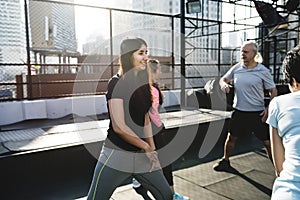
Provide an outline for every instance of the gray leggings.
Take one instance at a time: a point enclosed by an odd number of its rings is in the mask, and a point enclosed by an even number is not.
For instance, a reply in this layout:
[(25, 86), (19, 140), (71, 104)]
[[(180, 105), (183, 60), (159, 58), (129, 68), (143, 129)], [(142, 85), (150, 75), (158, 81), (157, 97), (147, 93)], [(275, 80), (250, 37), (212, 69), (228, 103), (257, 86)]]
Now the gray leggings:
[(141, 153), (135, 153), (115, 150), (105, 147), (103, 147), (98, 161), (95, 169), (93, 178), (88, 195), (88, 200), (109, 200), (113, 193), (116, 188), (129, 178), (134, 178), (140, 182), (146, 189), (150, 191), (153, 196), (158, 200), (173, 200), (173, 195), (168, 183), (165, 178), (161, 170), (156, 169), (150, 173), (149, 171), (150, 167), (150, 163), (148, 159), (145, 154)]

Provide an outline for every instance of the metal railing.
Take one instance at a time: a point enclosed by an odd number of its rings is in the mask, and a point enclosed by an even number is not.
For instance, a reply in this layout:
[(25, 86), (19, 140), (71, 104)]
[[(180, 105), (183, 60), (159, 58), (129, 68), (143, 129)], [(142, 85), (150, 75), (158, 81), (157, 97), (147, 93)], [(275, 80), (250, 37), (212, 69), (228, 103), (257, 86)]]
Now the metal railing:
[[(238, 47), (222, 47), (223, 36), (222, 25), (228, 23), (221, 20), (220, 15), (213, 19), (203, 16), (188, 16), (176, 15), (110, 8), (51, 0), (42, 1), (38, 0), (24, 0), (25, 4), (21, 14), (17, 16), (20, 21), (15, 21), (24, 28), (15, 32), (11, 31), (14, 23), (2, 22), (7, 26), (1, 26), (0, 31), (9, 32), (6, 36), (10, 42), (0, 48), (0, 101), (29, 100), (47, 98), (57, 98), (84, 95), (99, 95), (105, 93), (107, 81), (118, 70), (118, 50), (121, 39), (130, 35), (142, 37), (149, 42), (150, 56), (159, 59), (163, 65), (161, 83), (162, 89), (182, 89), (182, 80), (186, 83), (183, 87), (190, 88), (202, 88), (208, 80), (220, 76), (239, 60), (235, 54)], [(106, 26), (109, 39), (98, 40), (95, 36), (93, 42), (85, 44), (83, 52), (77, 51), (78, 42), (75, 36), (75, 18), (83, 17), (74, 11), (79, 8), (87, 9), (89, 13), (101, 11), (105, 12), (107, 23), (98, 26)], [(279, 40), (285, 42), (284, 48), (280, 45), (280, 52), (286, 52), (292, 46), (299, 42), (299, 31), (298, 36), (292, 39), (288, 36), (270, 41), (269, 37), (261, 43), (262, 37), (256, 39), (261, 45), (263, 53), (276, 81), (280, 83), (280, 72), (276, 56), (279, 48), (275, 45)], [(185, 24), (184, 45), (184, 53), (182, 49), (180, 25)], [(248, 29), (260, 30), (261, 27), (245, 24), (240, 30)], [(122, 22), (124, 18), (133, 19), (128, 23)], [(218, 0), (218, 12), (222, 13), (219, 4), (223, 2)], [(235, 26), (242, 26), (242, 23), (235, 22)], [(25, 16), (25, 24), (22, 24), (22, 17)], [(226, 33), (234, 33), (232, 30)], [(183, 60), (182, 54), (186, 55)], [(269, 56), (274, 54), (275, 58)], [(91, 18), (86, 20), (96, 20)], [(291, 39), (294, 43), (290, 44)]]

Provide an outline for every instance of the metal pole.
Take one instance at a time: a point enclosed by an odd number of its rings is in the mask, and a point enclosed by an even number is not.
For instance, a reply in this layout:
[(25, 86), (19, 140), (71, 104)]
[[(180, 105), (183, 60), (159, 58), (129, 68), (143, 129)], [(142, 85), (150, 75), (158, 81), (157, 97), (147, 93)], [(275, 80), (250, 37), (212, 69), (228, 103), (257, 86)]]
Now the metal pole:
[(221, 72), (221, 57), (222, 51), (221, 53), (222, 41), (222, 22), (220, 20), (221, 17), (219, 16), (222, 16), (223, 8), (220, 13), (220, 2), (218, 2), (217, 10), (218, 14), (217, 16), (218, 24), (218, 76), (220, 77), (222, 75)]
[(175, 78), (174, 74), (175, 68), (175, 58), (174, 54), (175, 50), (175, 46), (174, 41), (175, 41), (174, 36), (175, 33), (174, 28), (174, 17), (172, 17), (171, 20), (172, 20), (171, 24), (172, 34), (171, 32), (172, 44), (172, 48), (171, 46), (172, 50), (171, 54), (172, 60), (172, 64), (171, 68), (172, 72), (172, 88), (170, 89), (174, 89), (175, 87), (175, 82), (174, 78)]
[(27, 0), (24, 0), (24, 4), (25, 18), (25, 23), (26, 39), (26, 43), (27, 59), (27, 63), (28, 79), (28, 90), (27, 92), (29, 96), (28, 99), (31, 99), (32, 97), (32, 85), (31, 72), (31, 68), (30, 51), (30, 47), (29, 24), (28, 13), (28, 9)]
[(185, 70), (185, 0), (181, 0), (181, 19), (180, 17), (181, 23), (181, 34), (180, 38), (181, 58), (181, 107), (185, 107), (186, 104), (185, 99), (185, 75), (186, 77)]
[(114, 68), (113, 53), (113, 38), (112, 23), (112, 11), (110, 8), (109, 12), (110, 16), (110, 54), (111, 70), (111, 78), (114, 74)]
[(222, 39), (221, 29), (222, 25), (221, 27), (221, 22), (219, 22), (218, 25), (218, 75), (220, 78), (221, 74), (221, 48), (222, 44), (221, 37)]
[(277, 54), (276, 56), (277, 52), (277, 38), (278, 37), (274, 36), (274, 42), (273, 57), (273, 78), (276, 83), (279, 81), (277, 79), (276, 81), (277, 68), (276, 66), (277, 62), (276, 64), (277, 60)]

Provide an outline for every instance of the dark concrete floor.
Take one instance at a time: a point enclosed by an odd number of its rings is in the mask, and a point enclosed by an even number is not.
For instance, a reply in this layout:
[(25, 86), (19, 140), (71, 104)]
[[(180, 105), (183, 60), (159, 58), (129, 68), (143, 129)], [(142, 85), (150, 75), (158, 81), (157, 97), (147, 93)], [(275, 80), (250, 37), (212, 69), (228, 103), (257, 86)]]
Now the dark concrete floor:
[[(212, 150), (204, 157), (200, 159), (198, 156), (200, 147), (203, 141), (203, 133), (207, 128), (207, 124), (204, 124), (199, 127), (199, 132), (190, 146), (173, 164), (175, 184), (175, 189), (179, 192), (191, 197), (192, 200), (205, 199), (269, 199), (274, 179), (273, 167), (262, 149), (262, 145), (254, 136), (250, 135), (240, 139), (237, 144), (232, 161), (233, 171), (229, 172), (216, 172), (212, 170), (212, 166), (215, 161), (222, 156), (223, 150), (223, 145), (226, 135), (226, 131), (222, 133)], [(86, 196), (92, 176), (94, 167), (96, 163), (96, 158), (101, 148), (102, 142), (96, 142), (87, 144), (22, 154), (13, 154), (6, 156), (0, 158), (1, 181), (0, 194), (0, 199), (9, 200), (68, 200), (82, 198)], [(1, 131), (10, 130), (26, 129), (32, 127), (42, 127), (46, 128), (61, 124), (74, 123), (74, 116), (68, 116), (58, 120), (34, 120), (1, 127)], [(126, 186), (130, 182), (125, 182), (121, 188), (126, 188), (122, 191), (117, 191), (112, 198), (119, 200), (138, 199), (139, 197), (131, 190), (131, 186)], [(91, 118), (77, 118), (76, 122), (95, 120)], [(176, 133), (176, 128), (169, 131), (170, 140)], [(95, 154), (91, 155), (90, 150), (92, 149)], [(104, 118), (107, 116), (99, 116)]]

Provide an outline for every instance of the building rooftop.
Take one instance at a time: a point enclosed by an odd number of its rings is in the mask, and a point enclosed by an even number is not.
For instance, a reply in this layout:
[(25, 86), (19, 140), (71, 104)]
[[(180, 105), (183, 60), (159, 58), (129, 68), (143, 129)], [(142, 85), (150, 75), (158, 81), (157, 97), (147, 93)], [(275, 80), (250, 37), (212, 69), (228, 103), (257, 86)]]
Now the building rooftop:
[[(97, 156), (101, 148), (102, 142), (105, 138), (108, 121), (105, 115), (98, 116), (98, 120), (87, 117), (69, 115), (60, 119), (30, 120), (0, 127), (1, 148), (0, 169), (4, 174), (3, 191), (0, 197), (4, 199), (61, 199), (85, 199), (91, 179)], [(178, 132), (178, 128), (197, 127), (198, 133), (189, 147), (173, 164), (174, 173), (175, 189), (178, 193), (189, 196), (191, 200), (205, 199), (252, 199), (270, 199), (275, 174), (272, 164), (264, 152), (262, 144), (252, 135), (242, 138), (238, 142), (231, 161), (232, 169), (226, 172), (216, 172), (211, 167), (223, 153), (223, 147), (226, 131), (222, 133), (216, 143), (205, 157), (199, 158), (199, 150), (202, 145), (204, 133), (207, 129), (207, 125), (226, 120), (230, 116), (230, 112), (222, 112), (205, 109), (185, 110), (165, 113), (164, 118), (168, 132), (171, 137)], [(125, 182), (114, 193), (111, 199), (118, 200), (135, 200), (142, 199), (132, 188), (130, 182)], [(174, 127), (174, 120), (181, 119), (182, 123), (177, 123), (178, 127)], [(189, 134), (189, 130), (193, 130), (188, 128), (184, 134)], [(91, 153), (91, 148), (95, 154)]]

